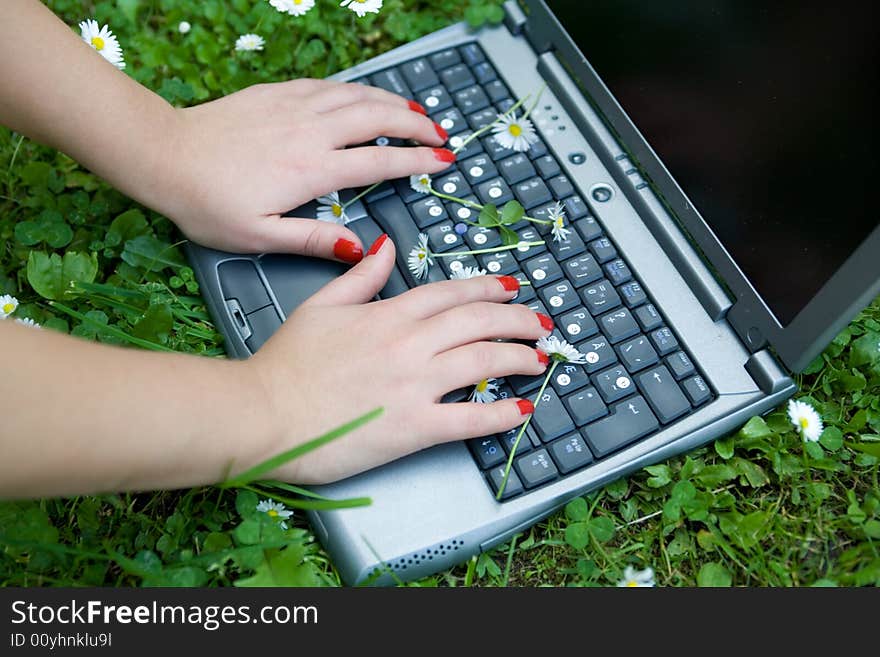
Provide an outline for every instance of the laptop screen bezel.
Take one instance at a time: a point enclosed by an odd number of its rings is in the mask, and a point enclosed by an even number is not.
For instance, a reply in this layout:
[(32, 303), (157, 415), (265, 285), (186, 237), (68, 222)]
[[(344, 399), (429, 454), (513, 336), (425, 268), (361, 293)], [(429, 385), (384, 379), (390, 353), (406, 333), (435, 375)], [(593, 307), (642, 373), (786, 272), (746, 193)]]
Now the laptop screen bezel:
[(880, 226), (876, 227), (786, 327), (781, 324), (658, 156), (593, 68), (544, 0), (518, 0), (527, 17), (526, 32), (530, 42), (539, 53), (553, 50), (586, 95), (586, 99), (600, 115), (684, 232), (699, 249), (734, 298), (726, 318), (753, 352), (769, 344), (788, 368), (795, 372), (803, 370), (854, 317), (880, 293)]

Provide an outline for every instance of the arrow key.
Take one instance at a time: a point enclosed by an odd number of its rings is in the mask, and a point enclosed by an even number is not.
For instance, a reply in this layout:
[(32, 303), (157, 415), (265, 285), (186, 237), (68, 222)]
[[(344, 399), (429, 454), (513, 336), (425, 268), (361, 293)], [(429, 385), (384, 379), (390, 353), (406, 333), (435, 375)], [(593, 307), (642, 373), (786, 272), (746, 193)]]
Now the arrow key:
[(636, 376), (637, 384), (644, 394), (648, 402), (655, 411), (660, 422), (666, 424), (690, 411), (691, 405), (666, 367), (661, 365)]

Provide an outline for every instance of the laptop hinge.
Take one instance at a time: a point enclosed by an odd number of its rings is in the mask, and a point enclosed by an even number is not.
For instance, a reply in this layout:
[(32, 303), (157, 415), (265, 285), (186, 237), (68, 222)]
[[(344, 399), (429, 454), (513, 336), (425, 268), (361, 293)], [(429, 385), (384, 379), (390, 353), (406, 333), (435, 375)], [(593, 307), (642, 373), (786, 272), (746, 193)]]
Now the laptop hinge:
[(527, 21), (527, 17), (518, 5), (514, 0), (508, 0), (503, 7), (505, 13), (504, 24), (513, 35), (517, 35), (521, 33), (523, 27)]
[(770, 395), (780, 392), (791, 385), (791, 378), (780, 366), (769, 350), (763, 349), (751, 355), (745, 365), (745, 369), (765, 394)]

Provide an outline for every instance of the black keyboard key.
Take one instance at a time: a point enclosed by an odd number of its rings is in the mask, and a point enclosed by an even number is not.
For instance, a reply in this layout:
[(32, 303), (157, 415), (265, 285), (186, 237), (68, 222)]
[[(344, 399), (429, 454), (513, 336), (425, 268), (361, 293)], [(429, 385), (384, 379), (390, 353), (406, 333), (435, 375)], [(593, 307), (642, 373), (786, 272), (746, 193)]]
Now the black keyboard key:
[(549, 442), (574, 430), (575, 426), (558, 395), (553, 388), (548, 387), (543, 392), (532, 417), (531, 424), (542, 442)]
[(497, 230), (479, 226), (471, 226), (465, 235), (466, 240), (471, 249), (477, 250), (497, 247), (502, 245), (501, 239)]
[(617, 358), (615, 351), (603, 336), (596, 336), (591, 339), (579, 344), (576, 348), (585, 355), (586, 361), (585, 368), (588, 373), (593, 373), (601, 370), (616, 362)]
[(429, 249), (434, 253), (441, 253), (462, 247), (464, 243), (462, 236), (455, 230), (452, 220), (446, 220), (434, 225), (427, 229)]
[(439, 80), (436, 74), (428, 61), (424, 58), (420, 58), (410, 61), (400, 67), (403, 76), (411, 89), (416, 92), (438, 84)]
[(475, 43), (470, 43), (458, 48), (465, 63), (472, 67), (481, 62), (485, 61), (485, 57), (480, 47)]
[(541, 177), (545, 179), (549, 179), (559, 174), (560, 172), (560, 168), (556, 160), (553, 156), (548, 154), (535, 159), (534, 163)]
[[(364, 245), (373, 244), (378, 237), (384, 232), (368, 215), (357, 220), (351, 222), (346, 226), (357, 234)], [(383, 299), (394, 297), (409, 290), (406, 280), (398, 268), (398, 266), (394, 266), (384, 287), (378, 294)]]
[(517, 444), (516, 439), (520, 432), (521, 426), (517, 426), (504, 433), (496, 435), (497, 440), (501, 443), (504, 448), (506, 453), (510, 454), (516, 443), (516, 456), (520, 456), (532, 450), (533, 446), (530, 440), (529, 435), (531, 432), (529, 428), (523, 433)]
[(443, 192), (445, 194), (460, 198), (464, 198), (473, 193), (464, 176), (460, 172), (455, 172), (446, 175), (432, 182), (435, 190)]
[(604, 265), (604, 267), (607, 277), (616, 287), (632, 279), (632, 274), (629, 268), (622, 259), (616, 259)]
[(637, 391), (629, 373), (622, 366), (617, 365), (596, 374), (592, 378), (593, 384), (602, 396), (606, 403), (613, 403)]
[(427, 111), (430, 114), (452, 107), (453, 103), (452, 98), (443, 85), (439, 85), (422, 91), (416, 94), (416, 99)]
[(694, 406), (698, 406), (708, 401), (711, 397), (711, 392), (704, 380), (701, 376), (695, 376), (682, 381), (682, 386), (691, 402)]
[(601, 317), (599, 323), (602, 331), (612, 344), (622, 341), (639, 333), (639, 326), (629, 310), (625, 308), (620, 308)]
[(639, 283), (635, 282), (630, 282), (620, 287), (619, 292), (626, 306), (632, 308), (639, 306), (647, 301), (647, 297), (643, 289)]
[(533, 488), (556, 478), (559, 472), (545, 449), (541, 449), (516, 459), (515, 466), (522, 482), (526, 488)]
[(555, 198), (559, 199), (563, 199), (574, 194), (574, 188), (567, 176), (563, 175), (559, 175), (549, 180), (549, 185), (553, 192)]
[[(462, 204), (455, 202), (447, 202), (446, 205), (449, 214), (453, 221), (461, 223), (465, 232), (468, 224), (462, 222), (471, 221), (476, 222), (479, 212), (473, 206), (466, 204)], [(462, 197), (462, 200), (472, 203), (478, 203), (478, 199), (471, 194)]]
[(471, 114), (467, 117), (468, 126), (473, 130), (477, 131), (494, 122), (497, 117), (497, 113), (491, 106), (480, 110)]
[(475, 84), (475, 80), (468, 67), (464, 64), (458, 64), (440, 71), (440, 79), (448, 91), (453, 92), (469, 87)]
[(539, 158), (543, 157), (548, 154), (548, 150), (545, 143), (540, 139), (538, 139), (534, 142), (532, 142), (530, 147), (527, 152), (531, 159), (535, 160)]
[(659, 424), (645, 400), (640, 396), (634, 396), (612, 406), (610, 416), (595, 422), (582, 429), (582, 433), (595, 456), (601, 458), (625, 446), (630, 443), (651, 433), (659, 428)]
[(559, 317), (556, 321), (565, 339), (572, 344), (590, 337), (599, 332), (598, 326), (593, 318), (584, 307), (579, 307)]
[(472, 86), (453, 93), (453, 98), (455, 103), (461, 110), (464, 115), (469, 115), (490, 105), (488, 98), (481, 88), (476, 86)]
[(476, 187), (476, 194), (481, 199), (484, 204), (493, 204), (499, 207), (499, 208), (509, 201), (513, 199), (513, 195), (508, 185), (500, 178), (499, 178), (482, 183)]
[(392, 68), (375, 74), (371, 75), (372, 84), (388, 91), (404, 97), (412, 99), (413, 95), (409, 87), (398, 69)]
[(518, 279), (521, 283), (517, 296), (508, 303), (526, 304), (536, 299), (536, 293), (534, 287), (528, 283), (528, 278), (521, 270), (510, 274), (512, 276)]
[(653, 331), (649, 335), (656, 349), (662, 357), (678, 349), (679, 347), (678, 341), (669, 328), (662, 327)]
[(451, 278), (454, 271), (465, 269), (464, 267), (481, 268), (475, 257), (470, 254), (462, 253), (454, 257), (445, 257), (437, 259), (447, 276)]
[(589, 243), (590, 250), (600, 263), (605, 263), (617, 257), (617, 251), (608, 238), (603, 237)]
[[(548, 312), (542, 301), (536, 298), (533, 301), (523, 304), (531, 310), (536, 313), (540, 313), (546, 316), (550, 316)], [(531, 343), (525, 343), (528, 344), (531, 346)], [(556, 333), (555, 329), (553, 333)], [(561, 334), (559, 337), (561, 338)]]
[(494, 178), (499, 174), (493, 162), (486, 154), (480, 154), (476, 156), (460, 162), (459, 166), (468, 181), (472, 185), (477, 185)]
[(567, 226), (569, 231), (565, 239), (561, 240), (556, 240), (550, 235), (547, 244), (549, 250), (559, 261), (563, 261), (581, 254), (585, 252), (586, 248), (583, 241), (576, 231)]
[(496, 140), (494, 136), (484, 137), (482, 141), (483, 147), (485, 151), (494, 161), (498, 161), (511, 155), (512, 151), (504, 147)]
[(678, 351), (664, 358), (665, 363), (677, 380), (680, 380), (688, 377), (696, 373), (694, 365), (688, 355), (682, 351)]
[(526, 155), (522, 153), (518, 153), (502, 160), (498, 164), (498, 168), (501, 174), (510, 185), (514, 185), (519, 182), (536, 175), (535, 169)]
[(440, 403), (458, 403), (463, 402), (468, 399), (471, 388), (460, 388), (449, 392), (442, 396)]
[(617, 346), (616, 349), (621, 361), (629, 372), (636, 372), (657, 363), (659, 359), (656, 352), (651, 345), (648, 339), (644, 335), (640, 335)]
[[(546, 251), (546, 245), (532, 245), (530, 246), (520, 246), (513, 252), (516, 259), (522, 262)], [(521, 243), (539, 242), (543, 239), (535, 227), (531, 224), (526, 227), (518, 230)]]
[(473, 455), (481, 469), (487, 469), (505, 462), (506, 458), (505, 452), (498, 440), (492, 437), (486, 438), (476, 438), (467, 441)]
[(562, 263), (562, 267), (570, 281), (578, 288), (602, 278), (602, 270), (593, 256), (589, 254), (585, 254), (566, 261)]
[(575, 308), (580, 304), (580, 300), (576, 290), (568, 281), (565, 280), (553, 283), (539, 289), (538, 294), (552, 315), (556, 316)]
[(577, 426), (581, 427), (597, 419), (607, 415), (608, 411), (606, 406), (595, 387), (590, 386), (564, 398), (563, 402), (569, 412), (571, 417)]
[[(516, 472), (511, 467), (503, 492), (500, 497), (501, 501), (515, 496), (523, 492), (523, 486)], [(494, 468), (487, 473), (488, 479), (495, 494), (497, 494), (504, 480), (504, 474), (507, 467), (503, 465)]]
[(497, 75), (492, 65), (487, 62), (482, 62), (473, 67), (472, 71), (477, 80), (481, 85), (485, 85), (490, 82), (496, 79)]
[(667, 424), (690, 411), (691, 407), (690, 403), (679, 387), (674, 378), (665, 366), (660, 365), (636, 376), (636, 381), (644, 396), (653, 409), (660, 423)]
[(582, 366), (573, 364), (560, 364), (556, 369), (551, 380), (551, 385), (560, 397), (564, 397), (570, 393), (590, 384), (589, 378)]
[(551, 283), (564, 277), (561, 267), (551, 255), (547, 254), (543, 254), (526, 261), (524, 265), (526, 273), (535, 286), (538, 287)]
[(392, 185), (398, 196), (406, 203), (411, 203), (416, 201), (425, 197), (425, 194), (414, 190), (410, 183), (409, 177), (393, 180)]
[[(573, 222), (588, 215), (588, 209), (586, 204), (580, 196), (574, 195), (565, 199), (564, 203), (568, 219)], [(589, 235), (586, 231), (587, 226), (584, 227), (585, 230), (580, 231), (583, 238), (587, 242), (600, 236), (602, 229), (597, 226), (598, 232), (594, 235)], [(595, 224), (595, 219), (590, 218)], [(590, 228), (591, 232), (594, 229)]]
[(662, 325), (663, 321), (659, 313), (653, 304), (649, 304), (636, 308), (634, 313), (641, 326), (644, 331), (649, 331)]
[[(517, 198), (526, 210), (530, 210), (542, 204), (548, 204), (552, 199), (550, 192), (545, 183), (540, 178), (533, 178), (519, 183), (514, 186)], [(534, 218), (546, 219), (546, 217), (539, 217), (529, 213)], [(549, 231), (549, 227), (545, 230), (541, 230), (542, 233)]]
[(394, 193), (395, 189), (390, 181), (383, 181), (379, 186), (373, 189), (363, 197), (363, 202), (368, 203), (373, 202), (379, 199)]
[[(552, 221), (550, 217), (555, 211), (557, 207), (557, 202), (552, 200), (548, 202), (545, 202), (538, 206), (528, 210), (529, 216), (539, 221), (537, 227), (540, 233), (548, 239), (551, 239)], [(549, 188), (547, 192), (549, 195)]]
[(587, 216), (571, 223), (584, 240), (586, 242), (590, 242), (602, 236), (602, 230), (595, 218)]
[(593, 461), (592, 454), (581, 436), (577, 434), (571, 434), (552, 443), (548, 446), (548, 450), (555, 462), (559, 470), (564, 474), (569, 473), (581, 468)]
[(477, 258), (482, 268), (486, 269), (489, 274), (496, 275), (509, 275), (519, 270), (519, 264), (510, 251), (502, 251), (494, 253), (477, 255)]
[(449, 218), (448, 214), (444, 205), (439, 199), (433, 196), (429, 196), (410, 205), (409, 207), (412, 214), (418, 227), (423, 229), (429, 226)]
[(484, 84), (484, 89), (492, 102), (495, 103), (500, 101), (508, 97), (509, 93), (504, 83), (499, 80), (495, 80), (485, 85)]
[(608, 281), (603, 279), (580, 289), (580, 294), (585, 307), (595, 316), (605, 312), (620, 305), (620, 299), (615, 289)]
[(452, 107), (431, 114), (432, 119), (451, 135), (457, 134), (468, 128), (468, 125), (460, 111), (456, 107)]
[(428, 57), (433, 68), (438, 72), (461, 62), (461, 58), (457, 50), (451, 48), (434, 54)]
[(510, 375), (504, 378), (518, 396), (522, 397), (538, 390), (541, 386), (544, 380), (544, 374), (535, 376), (519, 375)]
[(473, 132), (472, 130), (467, 130), (449, 138), (449, 146), (453, 149), (462, 149), (457, 151), (457, 157), (463, 160), (483, 152), (482, 144), (479, 138), (468, 141)]

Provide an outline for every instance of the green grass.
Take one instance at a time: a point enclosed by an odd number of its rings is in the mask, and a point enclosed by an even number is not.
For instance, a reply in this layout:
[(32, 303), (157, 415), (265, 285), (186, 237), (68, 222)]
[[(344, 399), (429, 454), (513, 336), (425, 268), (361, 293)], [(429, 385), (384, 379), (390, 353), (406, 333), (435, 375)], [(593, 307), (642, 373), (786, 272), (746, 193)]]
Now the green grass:
[[(728, 585), (754, 586), (867, 585), (880, 583), (880, 485), (880, 303), (878, 299), (845, 329), (799, 380), (801, 398), (812, 402), (829, 425), (819, 444), (805, 447), (781, 410), (751, 421), (738, 433), (640, 472), (581, 499), (490, 554), (415, 584), (424, 586), (571, 585), (614, 585), (627, 565), (655, 568), (658, 586)], [(0, 128), (0, 293), (14, 293), (23, 303), (16, 316), (29, 316), (50, 328), (109, 343), (222, 357), (222, 341), (207, 316), (191, 272), (177, 248), (181, 237), (172, 223), (118, 194), (67, 157)], [(300, 514), (286, 531), (254, 508), (261, 497), (247, 489), (201, 488), (183, 491), (0, 503), (0, 585), (186, 585), (337, 585), (338, 577)], [(322, 77), (463, 17), (479, 20), (499, 2), (406, 2), (387, 0), (382, 15), (360, 21), (327, 0), (300, 23), (279, 15), (262, 0), (190, 2), (134, 0), (92, 3), (59, 0), (47, 3), (71, 25), (91, 15), (112, 25), (124, 47), (128, 73), (178, 105), (203, 101), (254, 83), (303, 76)], [(268, 38), (265, 52), (241, 57), (231, 53), (236, 36), (254, 30)], [(184, 18), (194, 26), (184, 38), (175, 28)], [(39, 264), (60, 276), (48, 280), (36, 274)], [(62, 292), (69, 278), (75, 283), (74, 293)]]

